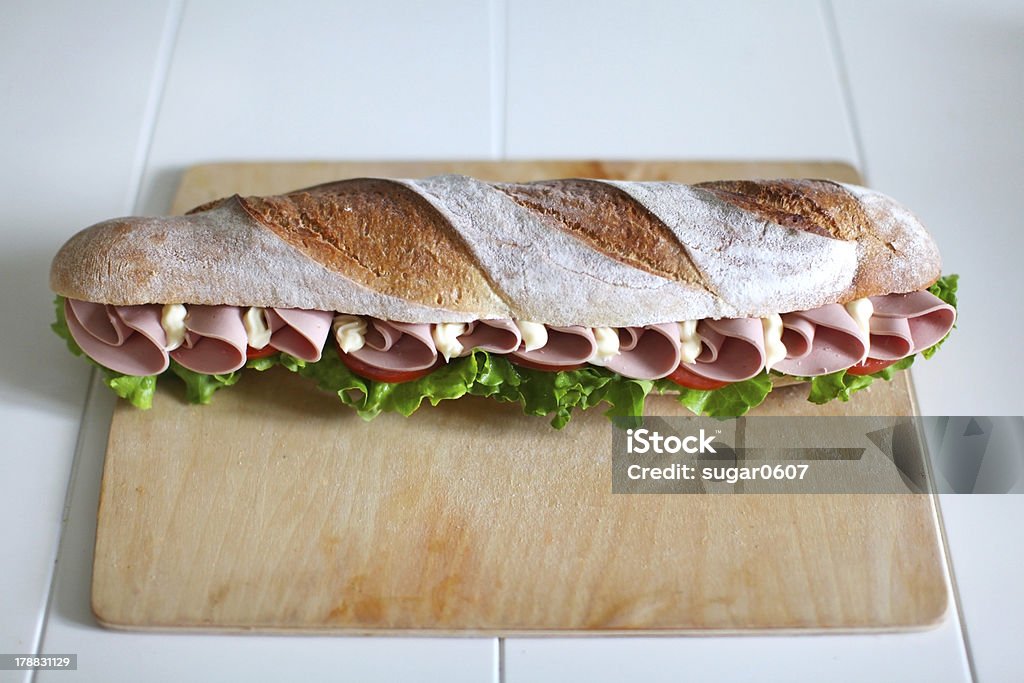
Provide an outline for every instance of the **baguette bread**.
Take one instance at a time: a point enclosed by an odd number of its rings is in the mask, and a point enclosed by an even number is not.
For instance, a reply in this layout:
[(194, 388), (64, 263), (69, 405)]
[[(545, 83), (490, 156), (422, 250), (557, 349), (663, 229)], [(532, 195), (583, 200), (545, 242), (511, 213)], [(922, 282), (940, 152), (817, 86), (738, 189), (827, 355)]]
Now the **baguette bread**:
[(271, 197), (231, 197), (206, 204), (178, 217), (114, 219), (74, 235), (57, 254), (51, 267), (51, 288), (66, 298), (121, 306), (171, 302), (339, 311), (414, 324), (499, 319), (529, 320), (554, 326), (626, 327), (685, 320), (761, 317), (879, 295), (923, 290), (941, 275), (938, 249), (918, 220), (893, 200), (871, 189), (821, 180), (725, 181), (690, 186), (673, 183), (573, 179), (516, 184), (488, 183), (462, 176), (441, 176), (419, 180), (350, 179)]
[(350, 179), (271, 197), (227, 197), (175, 217), (114, 219), (79, 232), (56, 254), (50, 280), (58, 296), (54, 330), (103, 369), (107, 385), (139, 407), (149, 406), (157, 378), (169, 372), (185, 381), (188, 401), (207, 402), (214, 391), (236, 383), (243, 368), (262, 370), (278, 364), (310, 378), (368, 419), (385, 410), (409, 414), (422, 404), (471, 394), (518, 402), (528, 414), (553, 415), (552, 425), (563, 426), (573, 410), (607, 402), (618, 415), (640, 415), (648, 392), (677, 392), (681, 402), (695, 412), (725, 417), (742, 414), (765, 399), (773, 385), (811, 379), (810, 400), (848, 399), (850, 393), (934, 353), (954, 324), (956, 276), (941, 278), (938, 249), (916, 218), (890, 198), (866, 188), (820, 180), (731, 181), (694, 184), (573, 179), (520, 183), (488, 183), (462, 176), (439, 176), (420, 180)]

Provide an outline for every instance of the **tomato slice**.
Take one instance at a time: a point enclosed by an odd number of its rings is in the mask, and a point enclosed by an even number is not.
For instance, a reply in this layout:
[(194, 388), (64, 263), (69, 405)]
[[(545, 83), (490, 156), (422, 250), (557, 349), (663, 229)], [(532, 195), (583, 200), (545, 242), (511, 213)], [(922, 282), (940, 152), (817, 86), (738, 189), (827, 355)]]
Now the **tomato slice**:
[(881, 371), (897, 362), (896, 360), (885, 360), (868, 358), (863, 362), (847, 369), (847, 374), (856, 375), (860, 376), (873, 374)]
[(247, 346), (246, 353), (246, 357), (248, 360), (264, 358), (278, 353), (278, 349), (274, 348), (268, 344), (260, 349), (249, 346)]
[(726, 386), (731, 383), (706, 378), (690, 371), (681, 363), (674, 371), (665, 378), (683, 387), (698, 390), (712, 390), (721, 388)]
[(432, 367), (419, 370), (405, 371), (382, 369), (368, 364), (349, 354), (338, 349), (338, 355), (342, 362), (354, 373), (360, 376), (371, 380), (390, 383), (402, 383), (418, 379), (429, 374), (446, 363), (441, 355)]
[(543, 371), (549, 371), (554, 372), (575, 370), (586, 367), (586, 363), (566, 365), (550, 365), (526, 359), (509, 354), (505, 357), (512, 363), (528, 368)]

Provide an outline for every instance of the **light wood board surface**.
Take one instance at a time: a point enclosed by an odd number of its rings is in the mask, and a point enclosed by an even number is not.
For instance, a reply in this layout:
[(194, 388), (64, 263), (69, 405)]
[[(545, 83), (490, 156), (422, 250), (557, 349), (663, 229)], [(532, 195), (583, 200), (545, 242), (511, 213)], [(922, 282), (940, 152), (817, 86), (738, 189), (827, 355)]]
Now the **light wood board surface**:
[[(118, 628), (252, 630), (278, 632), (514, 634), (670, 634), (707, 632), (903, 629), (933, 625), (945, 614), (949, 599), (948, 579), (932, 498), (926, 495), (612, 495), (609, 425), (599, 411), (579, 415), (562, 431), (488, 399), (466, 398), (421, 410), (409, 419), (386, 414), (368, 424), (297, 376), (277, 369), (247, 375), (208, 406), (186, 406), (172, 381), (164, 382), (150, 412), (119, 404), (114, 414), (101, 491), (93, 574), (93, 610), (101, 623)], [(519, 180), (569, 176), (669, 179), (690, 182), (718, 178), (801, 176), (857, 181), (854, 169), (836, 163), (526, 162), (390, 162), (217, 164), (187, 170), (173, 208), (176, 213), (224, 194), (273, 193), (342, 177), (369, 175), (412, 177), (455, 171), (485, 178)], [(907, 415), (916, 411), (908, 372), (890, 383), (877, 382), (847, 404), (809, 405), (804, 387), (778, 388), (754, 414)], [(651, 397), (648, 415), (687, 414), (669, 397)]]

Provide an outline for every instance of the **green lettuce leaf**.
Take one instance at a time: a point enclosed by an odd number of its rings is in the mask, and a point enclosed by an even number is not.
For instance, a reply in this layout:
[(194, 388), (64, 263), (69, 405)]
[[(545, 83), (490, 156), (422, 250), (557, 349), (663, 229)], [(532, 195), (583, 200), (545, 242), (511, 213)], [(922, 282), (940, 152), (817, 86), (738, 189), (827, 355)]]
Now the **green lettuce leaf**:
[(745, 381), (733, 383), (716, 390), (698, 390), (682, 387), (668, 380), (657, 380), (656, 385), (660, 392), (678, 392), (678, 401), (695, 414), (713, 417), (737, 417), (745, 414), (752, 408), (762, 403), (772, 389), (772, 383), (769, 374), (765, 371), (758, 375)]
[(245, 367), (259, 371), (264, 371), (280, 364), (279, 354), (275, 354), (272, 356), (248, 360)]
[(186, 399), (189, 403), (200, 404), (209, 404), (213, 398), (213, 394), (218, 390), (225, 387), (234, 385), (240, 379), (241, 373), (237, 371), (225, 374), (203, 374), (188, 369), (171, 360), (169, 371), (178, 377), (184, 382), (186, 389)]
[(129, 400), (135, 407), (145, 410), (151, 408), (157, 382), (157, 376), (132, 376), (116, 373), (105, 368), (101, 368), (103, 375), (103, 380), (119, 397)]
[(425, 401), (436, 406), (440, 401), (456, 399), (467, 394), (488, 397), (499, 401), (519, 403), (526, 414), (551, 417), (551, 425), (560, 429), (568, 423), (575, 408), (586, 409), (603, 402), (609, 403), (609, 416), (641, 415), (644, 398), (650, 390), (651, 383), (626, 379), (602, 368), (590, 368), (561, 372), (546, 372), (513, 365), (505, 358), (477, 350), (467, 356), (455, 359), (423, 378), (401, 383), (380, 382), (361, 377), (352, 372), (333, 354), (325, 355), (320, 361), (290, 368), (315, 382), (320, 389), (336, 394), (343, 403), (353, 408), (365, 419), (371, 419), (383, 412), (396, 412), (408, 416), (418, 409)]
[(598, 400), (608, 403), (610, 407), (604, 414), (621, 428), (637, 428), (641, 426), (645, 400), (654, 387), (654, 382), (649, 380), (633, 380), (617, 376), (612, 381), (606, 384), (599, 392)]
[[(953, 307), (957, 309), (957, 291), (959, 278), (959, 274), (951, 274), (940, 278), (927, 290), (931, 293)], [(936, 353), (952, 332), (952, 330), (941, 340), (931, 347), (921, 352), (924, 358), (929, 359)], [(953, 328), (957, 328), (955, 322)]]
[(64, 297), (57, 296), (54, 301), (56, 321), (51, 325), (51, 329), (64, 340), (70, 352), (74, 355), (83, 357), (100, 371), (102, 381), (120, 397), (127, 400), (137, 408), (145, 410), (151, 408), (157, 382), (157, 376), (131, 376), (116, 372), (97, 363), (87, 356), (78, 345), (72, 336), (68, 327), (64, 310)]
[[(890, 380), (899, 371), (909, 368), (914, 362), (916, 355), (911, 355), (876, 373), (869, 375), (853, 375), (844, 370), (826, 375), (810, 378), (802, 378), (810, 383), (808, 400), (817, 404), (823, 404), (832, 400), (849, 401), (852, 394), (869, 386), (877, 379)], [(927, 290), (937, 297), (955, 308), (957, 307), (957, 291), (959, 276), (955, 273), (940, 278)], [(920, 354), (926, 359), (931, 358), (949, 336), (948, 332), (944, 338)]]
[[(604, 368), (593, 366), (559, 372), (540, 371), (512, 364), (507, 358), (478, 350), (469, 355), (455, 359), (422, 378), (402, 383), (379, 382), (361, 377), (350, 371), (335, 354), (329, 353), (313, 364), (283, 353), (248, 361), (245, 368), (261, 372), (278, 365), (312, 380), (321, 389), (337, 395), (342, 402), (368, 421), (383, 412), (397, 412), (408, 417), (426, 402), (433, 405), (469, 394), (519, 404), (525, 414), (550, 417), (552, 427), (563, 428), (570, 420), (575, 409), (587, 410), (603, 403), (608, 405), (605, 415), (628, 426), (643, 414), (644, 401), (651, 391), (677, 392), (679, 402), (696, 414), (717, 417), (741, 416), (764, 401), (772, 387), (770, 373), (764, 372), (754, 378), (715, 390), (691, 390), (664, 379), (651, 381), (629, 379)], [(802, 378), (810, 383), (808, 400), (820, 404), (836, 399), (847, 402), (852, 394), (870, 385), (876, 379), (890, 379), (896, 372), (912, 365), (913, 355), (871, 376), (856, 376), (843, 371), (819, 377)], [(172, 361), (167, 373), (184, 381), (186, 401), (207, 405), (217, 391), (240, 381), (242, 371), (215, 376), (193, 372)], [(158, 376), (134, 377), (108, 370), (89, 359), (102, 373), (103, 381), (119, 396), (144, 409), (151, 407)], [(51, 327), (75, 356), (84, 355), (70, 334), (64, 314), (64, 298), (59, 296), (55, 299), (56, 321)], [(958, 275), (941, 277), (928, 291), (955, 307)], [(921, 353), (928, 359), (942, 345), (944, 339)]]
[(817, 404), (824, 404), (836, 399), (844, 402), (849, 401), (852, 394), (871, 385), (875, 379), (890, 380), (896, 372), (910, 367), (913, 363), (916, 356), (911, 355), (878, 372), (868, 375), (859, 375), (849, 374), (845, 369), (831, 374), (807, 378), (800, 378), (810, 382), (810, 388), (808, 400)]
[(959, 278), (959, 274), (951, 274), (941, 277), (927, 290), (931, 293), (953, 307), (957, 309), (957, 291)]
[[(65, 298), (59, 295), (54, 299), (55, 313), (55, 322), (51, 324), (51, 328), (58, 336), (64, 340), (70, 352), (76, 356), (83, 356), (84, 353), (73, 338), (68, 327), (64, 309)], [(95, 365), (93, 361), (86, 356), (87, 359)]]

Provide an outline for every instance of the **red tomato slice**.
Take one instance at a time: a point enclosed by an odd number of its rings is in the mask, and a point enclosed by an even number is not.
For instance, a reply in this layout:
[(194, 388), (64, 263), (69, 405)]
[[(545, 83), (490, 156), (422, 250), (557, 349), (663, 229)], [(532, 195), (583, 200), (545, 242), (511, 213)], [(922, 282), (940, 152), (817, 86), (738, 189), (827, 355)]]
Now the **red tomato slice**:
[(881, 371), (897, 362), (896, 360), (884, 360), (868, 358), (863, 362), (846, 369), (848, 374), (861, 376), (873, 374)]
[(666, 379), (686, 388), (698, 390), (712, 390), (721, 388), (726, 386), (731, 383), (706, 378), (690, 371), (680, 364)]
[(556, 372), (561, 371), (567, 371), (576, 370), (585, 367), (586, 363), (558, 366), (541, 363), (534, 361), (525, 359), (509, 354), (506, 357), (511, 363), (536, 370)]
[(246, 358), (249, 360), (268, 357), (277, 353), (279, 350), (273, 347), (268, 344), (261, 349), (257, 349), (247, 345), (246, 354)]
[(338, 355), (342, 362), (354, 373), (360, 376), (371, 380), (390, 383), (401, 383), (418, 379), (429, 374), (444, 364), (444, 358), (439, 356), (437, 361), (433, 366), (421, 370), (405, 371), (391, 370), (374, 367), (349, 354), (344, 353), (338, 349)]

